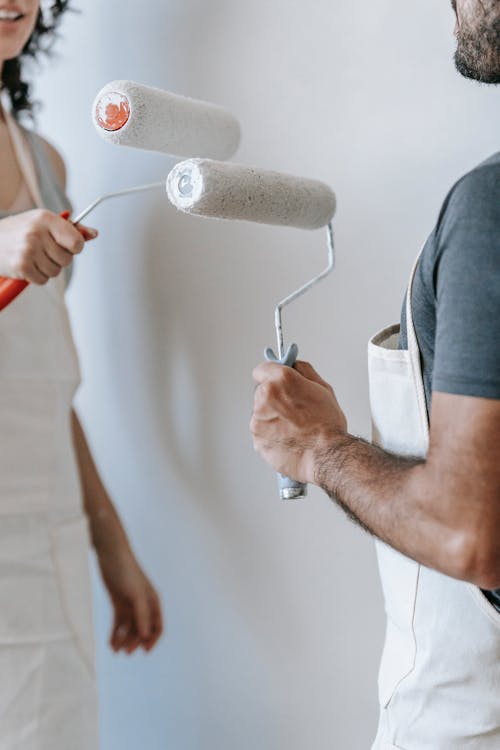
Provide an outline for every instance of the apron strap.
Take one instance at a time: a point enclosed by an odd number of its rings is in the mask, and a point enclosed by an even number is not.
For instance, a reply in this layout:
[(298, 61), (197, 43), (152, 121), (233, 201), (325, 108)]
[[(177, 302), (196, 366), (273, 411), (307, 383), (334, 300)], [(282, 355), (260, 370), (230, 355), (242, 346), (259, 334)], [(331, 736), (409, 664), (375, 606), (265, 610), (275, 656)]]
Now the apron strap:
[(40, 192), (38, 179), (35, 166), (29, 146), (23, 133), (19, 125), (8, 111), (4, 110), (4, 115), (8, 131), (18, 164), (22, 175), (31, 197), (36, 207), (39, 208), (44, 208), (43, 200)]
[(422, 255), (425, 244), (420, 251), (414, 263), (410, 276), (407, 293), (406, 306), (406, 319), (408, 348), (414, 381), (416, 385), (417, 399), (421, 419), (427, 439), (429, 438), (429, 422), (420, 356), (420, 351), (414, 325), (412, 309), (412, 298), (413, 284), (418, 263)]
[[(0, 100), (0, 106), (4, 115), (9, 135), (19, 167), (25, 183), (34, 205), (38, 208), (45, 208), (39, 185), (38, 176), (30, 147), (26, 137), (21, 128), (7, 109), (3, 107)], [(58, 301), (60, 296), (64, 293), (65, 288), (64, 273), (47, 283), (43, 288)], [(19, 292), (18, 284), (27, 282), (9, 279), (0, 279), (0, 287), (6, 285), (16, 297)], [(6, 300), (4, 288), (3, 300)], [(14, 297), (6, 302), (6, 305), (10, 302)]]

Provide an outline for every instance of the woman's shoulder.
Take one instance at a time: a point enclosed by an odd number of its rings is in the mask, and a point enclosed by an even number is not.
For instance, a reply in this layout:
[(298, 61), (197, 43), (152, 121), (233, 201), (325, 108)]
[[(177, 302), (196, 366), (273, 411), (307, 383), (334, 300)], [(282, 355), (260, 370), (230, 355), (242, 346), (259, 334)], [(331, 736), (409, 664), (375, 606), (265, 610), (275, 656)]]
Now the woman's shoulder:
[(42, 160), (48, 162), (60, 186), (65, 190), (66, 184), (66, 168), (64, 160), (57, 148), (46, 138), (34, 130), (23, 128), (24, 133), (31, 143), (34, 149)]
[(44, 151), (57, 177), (59, 182), (64, 189), (66, 186), (66, 168), (64, 160), (57, 148), (44, 137), (39, 134), (34, 134)]

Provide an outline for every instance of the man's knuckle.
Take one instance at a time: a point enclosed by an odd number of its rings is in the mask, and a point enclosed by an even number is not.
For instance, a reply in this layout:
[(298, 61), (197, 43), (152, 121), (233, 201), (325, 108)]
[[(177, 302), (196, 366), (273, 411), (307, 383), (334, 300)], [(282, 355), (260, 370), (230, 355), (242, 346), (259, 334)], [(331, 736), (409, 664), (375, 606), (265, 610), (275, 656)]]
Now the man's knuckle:
[(260, 396), (263, 401), (275, 400), (278, 390), (277, 386), (274, 382), (268, 381), (260, 386)]
[(279, 379), (282, 384), (286, 386), (290, 385), (294, 381), (295, 375), (292, 368), (286, 367), (282, 367), (279, 375)]

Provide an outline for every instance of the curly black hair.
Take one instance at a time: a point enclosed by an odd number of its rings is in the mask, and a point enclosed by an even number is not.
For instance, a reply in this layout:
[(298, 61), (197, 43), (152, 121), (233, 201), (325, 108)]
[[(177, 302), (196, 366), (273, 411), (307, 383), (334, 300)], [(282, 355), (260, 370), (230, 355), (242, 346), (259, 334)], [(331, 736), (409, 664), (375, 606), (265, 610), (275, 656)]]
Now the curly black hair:
[(23, 61), (27, 58), (35, 58), (41, 53), (49, 53), (53, 43), (57, 37), (56, 30), (59, 24), (61, 16), (68, 9), (70, 0), (54, 0), (48, 8), (43, 11), (40, 9), (34, 30), (18, 57), (5, 61), (2, 69), (0, 85), (2, 90), (6, 90), (10, 99), (12, 114), (17, 120), (22, 112), (33, 113), (33, 103), (30, 98), (30, 85), (22, 79)]

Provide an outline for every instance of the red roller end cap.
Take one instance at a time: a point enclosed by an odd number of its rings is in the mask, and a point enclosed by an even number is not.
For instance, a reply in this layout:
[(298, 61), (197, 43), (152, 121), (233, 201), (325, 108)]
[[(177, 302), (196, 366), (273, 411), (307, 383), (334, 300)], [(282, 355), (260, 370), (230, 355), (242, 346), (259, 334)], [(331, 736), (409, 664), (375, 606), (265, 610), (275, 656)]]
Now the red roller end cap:
[(124, 94), (117, 92), (108, 92), (99, 99), (96, 105), (95, 113), (97, 122), (101, 128), (107, 131), (117, 131), (123, 128), (129, 120), (130, 114), (130, 102)]

